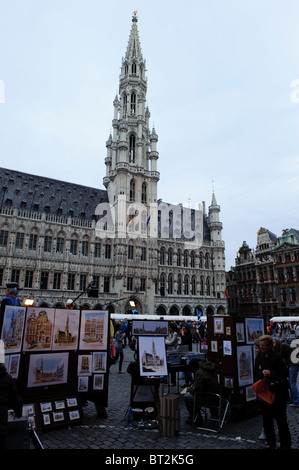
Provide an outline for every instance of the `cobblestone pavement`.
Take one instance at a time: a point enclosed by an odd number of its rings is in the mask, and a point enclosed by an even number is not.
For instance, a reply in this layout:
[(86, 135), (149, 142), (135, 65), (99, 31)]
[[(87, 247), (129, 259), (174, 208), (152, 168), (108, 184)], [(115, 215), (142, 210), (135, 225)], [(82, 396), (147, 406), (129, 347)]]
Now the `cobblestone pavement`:
[[(262, 421), (261, 416), (257, 414), (241, 421), (225, 423), (220, 433), (198, 430), (185, 423), (187, 415), (182, 396), (180, 396), (180, 431), (176, 437), (165, 437), (161, 435), (158, 429), (142, 429), (132, 426), (128, 426), (126, 416), (130, 398), (131, 375), (127, 373), (123, 374), (118, 374), (118, 364), (111, 365), (109, 377), (109, 395), (107, 411), (107, 418), (98, 418), (94, 404), (90, 402), (83, 408), (84, 414), (84, 424), (48, 432), (40, 435), (40, 439), (44, 449), (106, 449), (139, 450), (154, 449), (167, 452), (182, 450), (217, 449), (239, 449), (256, 450), (265, 448), (265, 442), (258, 439), (262, 429)], [(287, 415), (292, 437), (292, 449), (299, 449), (299, 408), (287, 406)], [(127, 346), (124, 350), (124, 357), (123, 370), (126, 371), (129, 363), (133, 360), (133, 353)]]

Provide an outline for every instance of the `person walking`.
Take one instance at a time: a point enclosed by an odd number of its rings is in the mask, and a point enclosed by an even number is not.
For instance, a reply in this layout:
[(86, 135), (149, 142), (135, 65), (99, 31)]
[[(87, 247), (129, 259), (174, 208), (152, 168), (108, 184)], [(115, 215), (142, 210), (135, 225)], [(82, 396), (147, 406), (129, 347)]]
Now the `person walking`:
[(123, 347), (123, 340), (126, 334), (121, 332), (121, 325), (118, 323), (116, 323), (114, 329), (115, 332), (114, 337), (115, 360), (116, 362), (119, 358), (119, 373), (122, 374), (125, 372), (122, 370), (122, 366), (124, 358)]
[(255, 381), (265, 378), (271, 391), (275, 393), (275, 400), (273, 404), (269, 404), (262, 400), (261, 403), (264, 430), (266, 435), (267, 448), (276, 449), (276, 438), (274, 424), (274, 419), (277, 424), (281, 449), (291, 449), (291, 438), (286, 415), (286, 409), (288, 398), (288, 390), (289, 386), (288, 379), (288, 367), (280, 354), (273, 350), (273, 338), (269, 335), (262, 335), (259, 339), (259, 344), (261, 349), (261, 353), (256, 359), (254, 371), (255, 377)]

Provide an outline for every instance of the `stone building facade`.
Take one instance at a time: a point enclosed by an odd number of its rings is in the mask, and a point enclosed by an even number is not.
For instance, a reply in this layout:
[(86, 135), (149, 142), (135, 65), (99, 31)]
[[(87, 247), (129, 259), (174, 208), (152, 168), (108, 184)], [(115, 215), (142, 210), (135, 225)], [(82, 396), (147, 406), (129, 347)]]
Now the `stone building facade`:
[(281, 315), (286, 316), (299, 314), (299, 231), (294, 229), (284, 230), (280, 238), (267, 229), (261, 227), (257, 234), (257, 244), (255, 250), (251, 249), (245, 241), (240, 248), (237, 255), (235, 266), (227, 274), (228, 302), (228, 312), (234, 314), (254, 314), (263, 315), (268, 321), (271, 317)]
[[(154, 128), (150, 130), (150, 113), (146, 104), (147, 82), (145, 75), (145, 62), (141, 50), (136, 15), (134, 14), (125, 56), (122, 60), (118, 94), (113, 103), (112, 132), (107, 141), (106, 174), (103, 179), (105, 189), (97, 189), (2, 168), (0, 172), (1, 209), (0, 214), (0, 283), (3, 295), (6, 281), (19, 282), (22, 297), (32, 296), (37, 306), (61, 306), (70, 296), (73, 300), (81, 294), (75, 306), (97, 309), (107, 308), (112, 312), (125, 313), (131, 310), (129, 301), (134, 300), (138, 313), (181, 314), (195, 314), (199, 311), (204, 314), (226, 313), (225, 278), (225, 247), (222, 238), (222, 224), (220, 220), (220, 209), (213, 191), (208, 213), (204, 203), (192, 209), (158, 200), (158, 184), (160, 177), (157, 166), (159, 155), (157, 148), (158, 136)], [(88, 297), (83, 291), (92, 282), (97, 286), (99, 293), (97, 298)]]

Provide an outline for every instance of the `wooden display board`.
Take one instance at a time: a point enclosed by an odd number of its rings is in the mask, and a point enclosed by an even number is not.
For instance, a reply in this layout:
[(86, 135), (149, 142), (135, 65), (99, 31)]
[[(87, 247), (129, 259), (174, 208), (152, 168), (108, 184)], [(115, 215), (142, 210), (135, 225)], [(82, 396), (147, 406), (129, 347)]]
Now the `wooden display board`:
[(215, 364), (217, 373), (219, 377), (219, 381), (221, 385), (232, 389), (232, 407), (244, 408), (244, 411), (256, 408), (256, 397), (252, 387), (254, 380), (253, 374), (255, 357), (254, 344), (257, 339), (266, 332), (266, 327), (264, 319), (260, 317), (244, 317), (224, 316), (207, 316), (208, 351), (207, 356), (208, 360)]
[(1, 334), (1, 338), (4, 348), (6, 368), (15, 380), (19, 391), (27, 408), (32, 413), (26, 413), (34, 420), (37, 427), (41, 430), (47, 430), (57, 426), (76, 424), (80, 423), (83, 415), (81, 401), (91, 400), (98, 406), (106, 407), (108, 402), (109, 352), (110, 330), (110, 316), (108, 311), (43, 308), (6, 306)]

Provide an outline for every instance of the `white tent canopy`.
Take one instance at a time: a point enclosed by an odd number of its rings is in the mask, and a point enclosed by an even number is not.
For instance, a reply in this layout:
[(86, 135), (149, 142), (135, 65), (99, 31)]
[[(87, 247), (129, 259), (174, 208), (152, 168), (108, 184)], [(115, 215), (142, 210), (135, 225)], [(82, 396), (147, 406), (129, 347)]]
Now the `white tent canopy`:
[(295, 322), (299, 323), (299, 316), (279, 316), (275, 317), (272, 317), (270, 320), (270, 321), (275, 323), (288, 322), (290, 323)]

